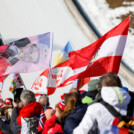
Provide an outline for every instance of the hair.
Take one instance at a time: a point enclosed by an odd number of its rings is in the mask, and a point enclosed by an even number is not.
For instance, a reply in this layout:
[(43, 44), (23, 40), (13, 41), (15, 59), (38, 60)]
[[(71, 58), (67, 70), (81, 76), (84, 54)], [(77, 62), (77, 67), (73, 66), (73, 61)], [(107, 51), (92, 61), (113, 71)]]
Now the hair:
[(112, 72), (108, 73), (102, 76), (101, 81), (100, 79), (101, 83), (100, 81), (101, 84), (101, 88), (103, 86), (115, 86), (122, 87), (122, 84), (120, 79), (119, 76)]
[(39, 99), (39, 103), (41, 99), (43, 98), (47, 99), (46, 100), (45, 106), (47, 107), (50, 105), (49, 101), (49, 97), (46, 95), (41, 95)]
[(70, 91), (72, 93), (76, 93), (80, 94), (80, 93), (79, 89), (75, 88), (71, 88)]
[(81, 98), (80, 94), (73, 93), (69, 93), (64, 95), (65, 107), (64, 111), (60, 114), (59, 119), (60, 122), (62, 122), (62, 120), (72, 112), (77, 106), (81, 104)]
[(35, 96), (33, 92), (29, 90), (23, 90), (21, 94), (20, 98), (24, 106), (25, 106), (30, 103), (32, 102), (36, 102), (36, 100)]

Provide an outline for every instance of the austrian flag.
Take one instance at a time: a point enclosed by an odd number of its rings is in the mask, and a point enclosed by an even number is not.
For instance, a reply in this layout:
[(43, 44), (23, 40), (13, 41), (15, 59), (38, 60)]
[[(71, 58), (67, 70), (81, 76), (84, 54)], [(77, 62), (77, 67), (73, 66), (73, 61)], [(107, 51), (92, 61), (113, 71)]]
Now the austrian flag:
[[(113, 72), (117, 74), (119, 70), (120, 64), (125, 46), (127, 38), (129, 25), (130, 17), (129, 17), (112, 29), (94, 43), (80, 50), (76, 51), (70, 52), (69, 59), (71, 63), (71, 67), (76, 69), (77, 71), (78, 72), (78, 70), (83, 69), (83, 71), (81, 71), (75, 75), (69, 78), (63, 82), (62, 86), (66, 84), (66, 83), (75, 79), (82, 78), (91, 77), (100, 76), (108, 72)], [(96, 55), (93, 61), (91, 61), (91, 59), (95, 54), (96, 54)], [(86, 67), (85, 68), (85, 69), (82, 68)], [(97, 52), (97, 54), (96, 53)]]

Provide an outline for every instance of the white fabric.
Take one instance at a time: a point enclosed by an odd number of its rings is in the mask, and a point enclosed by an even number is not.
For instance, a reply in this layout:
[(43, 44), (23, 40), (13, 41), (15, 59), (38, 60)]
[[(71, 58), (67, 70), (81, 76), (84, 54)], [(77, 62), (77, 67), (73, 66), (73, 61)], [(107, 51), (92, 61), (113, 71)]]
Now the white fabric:
[(121, 35), (117, 36), (111, 37), (107, 39), (106, 39), (102, 45), (101, 46), (98, 52), (96, 57), (95, 58), (96, 60), (104, 57), (115, 56), (122, 56), (124, 49), (126, 43), (127, 35)]
[[(105, 130), (111, 126), (115, 117), (100, 103), (95, 103), (89, 106), (83, 119), (79, 125), (79, 126), (74, 129), (73, 134), (87, 134), (89, 132), (93, 125), (96, 120), (98, 124), (98, 128), (100, 132), (100, 134), (103, 134)], [(123, 89), (116, 87), (123, 101), (121, 103), (118, 95), (117, 94), (116, 89), (115, 91), (114, 87), (103, 87), (101, 93), (102, 97), (105, 101), (113, 106), (114, 106), (115, 109), (123, 115), (126, 115), (127, 111), (126, 113), (127, 106), (130, 101), (130, 97), (131, 98), (127, 91), (124, 91)]]
[(27, 126), (27, 122), (21, 117), (21, 124), (22, 122), (21, 130), (21, 134), (29, 134), (29, 131)]

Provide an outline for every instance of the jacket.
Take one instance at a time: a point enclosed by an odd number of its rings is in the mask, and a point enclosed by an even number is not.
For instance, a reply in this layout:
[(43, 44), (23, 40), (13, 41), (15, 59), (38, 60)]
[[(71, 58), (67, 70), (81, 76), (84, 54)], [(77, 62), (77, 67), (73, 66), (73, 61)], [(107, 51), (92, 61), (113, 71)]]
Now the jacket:
[(63, 131), (61, 125), (56, 122), (56, 118), (57, 119), (56, 115), (53, 115), (50, 119), (45, 121), (44, 128), (42, 132), (42, 134), (56, 134), (54, 133), (59, 132), (63, 133)]
[(13, 108), (12, 115), (10, 123), (10, 128), (13, 134), (16, 134), (20, 133), (25, 134), (29, 134), (29, 128), (26, 126), (28, 126), (26, 120), (26, 119), (30, 119), (30, 118), (38, 116), (39, 117), (40, 117), (38, 129), (38, 131), (41, 131), (41, 127), (43, 127), (39, 124), (43, 124), (45, 120), (44, 113), (43, 114), (43, 109), (42, 105), (37, 102), (32, 102), (28, 104), (21, 109), (19, 113), (18, 110), (18, 108)]
[(86, 112), (88, 105), (86, 104), (80, 104), (80, 105), (76, 107), (77, 108), (73, 110), (65, 119), (63, 128), (64, 134), (70, 134), (74, 131), (72, 130), (77, 127), (81, 121), (83, 117)]
[[(87, 111), (83, 119), (77, 128), (74, 129), (73, 134), (79, 134), (77, 133), (84, 134), (88, 134), (91, 130), (92, 129), (95, 122), (97, 122), (98, 126), (98, 133), (102, 134), (106, 131), (104, 130), (110, 129), (110, 128), (112, 125), (113, 121), (115, 117), (110, 113), (104, 105), (99, 102), (98, 103), (94, 103), (88, 107)], [(114, 107), (121, 115), (126, 115), (127, 113), (127, 107), (129, 103), (131, 98), (128, 92), (118, 87), (102, 87), (101, 94), (103, 100)]]

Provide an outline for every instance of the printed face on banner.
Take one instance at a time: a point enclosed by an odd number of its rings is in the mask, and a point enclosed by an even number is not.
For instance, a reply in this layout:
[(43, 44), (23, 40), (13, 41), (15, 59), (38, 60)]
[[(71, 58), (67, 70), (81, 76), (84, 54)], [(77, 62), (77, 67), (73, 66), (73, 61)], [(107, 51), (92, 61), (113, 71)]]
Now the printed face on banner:
[(1, 51), (0, 58), (0, 67), (1, 65), (0, 71), (0, 75), (14, 73), (23, 73), (36, 71), (41, 70), (43, 70), (49, 67), (49, 62), (51, 55), (52, 51), (51, 50), (52, 46), (51, 39), (52, 41), (52, 37), (51, 33), (47, 33), (45, 34), (40, 35), (24, 38), (13, 42), (7, 45), (8, 47), (5, 49), (2, 45), (0, 48), (0, 53)]

